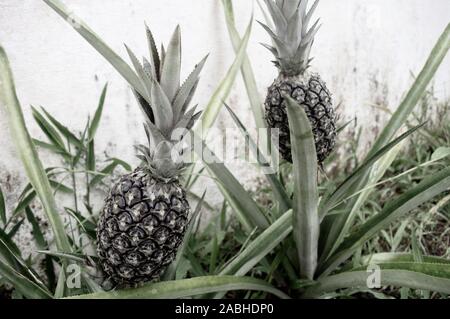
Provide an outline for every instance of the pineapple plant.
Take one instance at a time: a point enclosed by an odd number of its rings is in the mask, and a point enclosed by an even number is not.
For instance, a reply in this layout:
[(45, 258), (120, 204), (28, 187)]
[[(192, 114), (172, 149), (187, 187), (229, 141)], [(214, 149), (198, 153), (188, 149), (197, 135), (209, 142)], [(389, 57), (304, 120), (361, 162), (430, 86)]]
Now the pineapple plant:
[(259, 22), (272, 38), (272, 45), (263, 44), (275, 57), (274, 63), (279, 71), (279, 75), (268, 89), (268, 93), (265, 100), (265, 115), (268, 126), (273, 129), (278, 129), (278, 147), (281, 155), (285, 160), (292, 162), (289, 126), (285, 96), (291, 96), (305, 111), (311, 124), (313, 131), (318, 162), (322, 163), (332, 151), (335, 145), (336, 133), (336, 117), (332, 102), (332, 97), (325, 83), (317, 73), (310, 72), (310, 53), (314, 38), (319, 28), (318, 19), (311, 28), (307, 28), (313, 13), (318, 4), (317, 0), (307, 12), (307, 0), (265, 0), (266, 5), (274, 27), (270, 27), (263, 23)]
[(128, 53), (145, 90), (144, 94), (133, 91), (145, 117), (144, 126), (149, 145), (141, 145), (137, 147), (142, 164), (131, 173), (123, 176), (119, 180), (111, 189), (105, 201), (97, 227), (97, 250), (102, 268), (108, 278), (114, 285), (131, 286), (158, 278), (175, 258), (178, 247), (182, 241), (189, 217), (189, 204), (186, 198), (186, 193), (180, 183), (180, 174), (188, 165), (171, 155), (181, 138), (172, 136), (176, 130), (189, 130), (202, 112), (195, 112), (195, 107), (187, 110), (198, 83), (200, 72), (206, 60), (206, 57), (198, 64), (184, 83), (180, 86), (181, 42), (180, 28), (177, 27), (166, 50), (162, 45), (161, 53), (157, 50), (152, 33), (147, 26), (147, 34), (150, 51), (150, 62), (144, 57), (142, 65), (133, 53), (127, 48)]

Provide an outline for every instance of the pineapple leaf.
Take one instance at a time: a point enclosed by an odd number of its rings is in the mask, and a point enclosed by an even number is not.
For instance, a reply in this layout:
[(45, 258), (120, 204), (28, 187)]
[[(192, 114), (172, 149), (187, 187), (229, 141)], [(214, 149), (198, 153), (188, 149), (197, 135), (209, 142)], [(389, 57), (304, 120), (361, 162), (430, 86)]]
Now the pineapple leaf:
[[(146, 95), (146, 91), (139, 78), (136, 74), (122, 58), (116, 53), (77, 16), (58, 0), (42, 0), (66, 21), (94, 48), (126, 79), (133, 89), (134, 89), (147, 99), (150, 98)], [(71, 23), (75, 21), (78, 23)]]
[[(291, 208), (292, 204), (290, 199), (284, 187), (280, 181), (277, 177), (275, 173), (264, 173), (267, 179), (273, 190), (275, 198), (276, 198), (280, 206), (280, 211), (284, 212)], [(263, 155), (254, 141), (249, 134), (246, 128), (233, 111), (225, 102), (224, 104), (238, 128), (239, 128), (246, 140), (248, 140), (252, 151), (260, 166), (265, 166), (270, 165)]]
[(320, 223), (318, 211), (318, 200), (317, 175), (318, 170), (314, 136), (309, 119), (304, 110), (296, 101), (286, 94), (283, 95), (287, 102), (287, 111), (288, 115), (291, 139), (293, 169), (294, 189), (293, 212), (293, 229), (294, 239), (296, 243), (300, 265), (300, 277), (312, 280), (317, 266), (319, 233), (320, 227)]
[[(405, 262), (414, 262), (414, 256), (409, 253), (378, 253), (369, 255), (361, 257), (361, 261), (360, 266), (367, 266), (370, 264), (398, 263)], [(423, 256), (423, 262), (429, 263), (442, 264), (446, 264), (450, 265), (450, 260), (441, 257), (431, 256)], [(348, 269), (342, 269), (345, 270), (350, 270)]]
[(187, 130), (191, 130), (195, 123), (200, 117), (202, 113), (202, 111), (198, 111), (200, 112), (195, 113), (191, 118), (186, 127)]
[[(292, 232), (292, 209), (283, 214), (265, 230), (255, 238), (247, 245), (220, 271), (219, 275), (226, 275), (243, 276), (246, 274), (265, 258), (268, 254), (272, 253), (277, 246)], [(223, 293), (220, 293), (215, 296), (215, 299), (223, 298)]]
[[(143, 86), (145, 89), (147, 94), (143, 96), (150, 96), (151, 86), (152, 79), (149, 76), (144, 70), (141, 64), (133, 52), (129, 49), (127, 45), (124, 45), (135, 69)], [(152, 100), (147, 100), (148, 103)]]
[(286, 32), (288, 24), (286, 18), (283, 14), (278, 6), (271, 0), (264, 0), (271, 16), (273, 21), (276, 28), (277, 34), (286, 34)]
[(173, 100), (180, 86), (181, 57), (181, 33), (180, 28), (181, 27), (177, 26), (173, 34), (168, 46), (167, 51), (165, 54), (165, 62), (164, 62), (161, 74), (161, 86), (167, 97), (169, 101)]
[(260, 43), (263, 47), (270, 51), (272, 54), (277, 59), (279, 58), (277, 49), (274, 47), (264, 43)]
[(188, 122), (189, 124), (194, 115), (194, 113), (198, 105), (193, 106), (188, 112), (185, 113), (177, 123), (175, 126), (175, 128), (182, 129), (184, 128), (189, 129), (188, 126)]
[(384, 145), (389, 142), (407, 119), (409, 114), (413, 111), (417, 103), (424, 93), (433, 76), (447, 54), (450, 48), (450, 22), (441, 35), (431, 52), (423, 68), (405, 97), (376, 140), (373, 146), (367, 155), (369, 157), (379, 150)]
[[(446, 294), (450, 294), (450, 268), (448, 264), (421, 262), (396, 262), (392, 263), (385, 263), (377, 264), (380, 268), (382, 274), (380, 277), (382, 286), (394, 286), (435, 291)], [(367, 267), (361, 267), (353, 270), (339, 273), (328, 277), (320, 278), (316, 284), (307, 289), (305, 293), (302, 297), (307, 298), (316, 298), (327, 293), (337, 291), (335, 290), (346, 288), (367, 288), (367, 282), (368, 276), (367, 271)]]
[(136, 90), (132, 89), (133, 95), (134, 93), (135, 98), (138, 103), (138, 105), (143, 113), (150, 122), (155, 123), (155, 120), (154, 113), (151, 106)]
[(202, 140), (194, 133), (193, 136), (194, 140), (194, 150), (203, 161), (211, 174), (217, 178), (218, 182), (217, 184), (226, 198), (232, 203), (237, 204), (239, 208), (236, 212), (241, 221), (246, 229), (251, 231), (255, 227), (262, 229), (268, 228), (269, 224), (267, 218), (261, 209), (251, 196), (239, 182), (233, 174), (229, 171), (221, 160), (217, 158), (215, 154), (207, 147), (206, 143)]
[(173, 126), (173, 119), (174, 121), (172, 106), (169, 99), (158, 82), (154, 80), (152, 83), (151, 92), (151, 103), (153, 111), (155, 118), (155, 124), (161, 131), (164, 135), (169, 134), (171, 129)]
[(153, 77), (159, 81), (160, 81), (160, 61), (158, 52), (156, 44), (152, 33), (149, 27), (145, 24), (148, 43), (150, 58), (153, 63), (149, 64), (151, 65), (151, 70)]
[(290, 18), (290, 17), (296, 10), (300, 5), (301, 3), (306, 1), (308, 0), (284, 0), (283, 3), (282, 10), (285, 17)]
[(147, 284), (134, 289), (114, 290), (114, 291), (80, 295), (71, 297), (73, 299), (125, 299), (148, 298), (156, 299), (173, 298), (173, 299), (210, 293), (233, 290), (251, 290), (264, 291), (275, 295), (280, 298), (290, 298), (286, 294), (270, 285), (266, 281), (249, 277), (221, 276), (202, 276), (193, 278), (153, 283)]
[(319, 0), (316, 0), (309, 10), (305, 17), (303, 21), (302, 30), (302, 38), (306, 33), (306, 31), (311, 20), (313, 14), (317, 7), (319, 3)]
[[(161, 52), (160, 69), (160, 73), (162, 73), (164, 63), (166, 54), (166, 50), (165, 49), (164, 44), (161, 44)], [(161, 82), (160, 80), (159, 82)]]
[(288, 23), (286, 35), (286, 40), (288, 44), (292, 47), (293, 47), (297, 48), (301, 40), (300, 33), (299, 31), (302, 29), (302, 19), (301, 21), (299, 12), (300, 8), (297, 8), (296, 12), (293, 15), (290, 19)]
[[(303, 37), (301, 42), (304, 44), (311, 43), (312, 43), (316, 34), (320, 28), (321, 25), (319, 25), (320, 19), (317, 19), (313, 26), (309, 29), (305, 36)], [(308, 55), (309, 57), (309, 54)]]
[(226, 275), (243, 276), (255, 266), (269, 253), (273, 252), (274, 248), (278, 245), (289, 235), (292, 230), (292, 210), (289, 210), (279, 217), (274, 223), (255, 238), (228, 264), (220, 271), (219, 275)]
[(273, 32), (268, 26), (263, 23), (259, 21), (257, 21), (265, 30), (269, 35), (272, 39), (280, 57), (285, 57), (289, 56), (289, 52), (285, 43), (285, 42), (276, 35)]
[(147, 121), (144, 125), (151, 148), (154, 148), (160, 143), (166, 139), (163, 135), (161, 131), (152, 123)]
[(188, 106), (186, 102), (189, 102), (189, 97), (193, 95), (197, 86), (199, 75), (208, 57), (208, 54), (198, 63), (183, 84), (178, 90), (173, 103), (174, 120), (178, 121), (183, 114), (183, 110), (185, 110)]

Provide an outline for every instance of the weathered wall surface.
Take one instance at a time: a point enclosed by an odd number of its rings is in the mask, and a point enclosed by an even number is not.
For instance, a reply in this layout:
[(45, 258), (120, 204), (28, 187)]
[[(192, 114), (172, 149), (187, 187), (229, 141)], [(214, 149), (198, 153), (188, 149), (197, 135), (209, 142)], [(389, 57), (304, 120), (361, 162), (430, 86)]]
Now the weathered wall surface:
[[(341, 103), (341, 112), (347, 117), (357, 116), (369, 135), (375, 123), (375, 116), (381, 112), (373, 108), (374, 103), (395, 108), (405, 91), (412, 82), (411, 72), (417, 74), (436, 40), (450, 19), (450, 1), (446, 0), (339, 0), (322, 0), (315, 16), (320, 16), (323, 24), (313, 48), (314, 68), (320, 72), (334, 94), (336, 104)], [(107, 80), (110, 84), (105, 110), (105, 116), (98, 133), (97, 148), (135, 163), (133, 144), (143, 140), (143, 130), (140, 124), (141, 118), (130, 90), (120, 76), (76, 33), (58, 16), (40, 0), (0, 0), (0, 42), (8, 52), (15, 76), (17, 90), (32, 136), (43, 137), (31, 116), (30, 105), (43, 105), (57, 118), (81, 130), (88, 114), (94, 111), (102, 87)], [(224, 22), (220, 0), (168, 0), (160, 1), (138, 0), (78, 0), (65, 2), (97, 32), (114, 49), (126, 58), (124, 42), (141, 55), (147, 54), (144, 27), (144, 20), (150, 25), (159, 41), (167, 42), (177, 22), (182, 26), (184, 75), (207, 53), (211, 53), (195, 99), (200, 105), (205, 105), (215, 87), (223, 76), (234, 57)], [(248, 53), (254, 68), (261, 96), (265, 96), (265, 89), (276, 75), (276, 70), (270, 65), (271, 55), (258, 43), (269, 41), (261, 27), (255, 23)], [(22, 168), (10, 139), (4, 111), (0, 108), (0, 182), (5, 185), (8, 174), (22, 183), (24, 179)], [(251, 114), (241, 78), (239, 78), (228, 100), (247, 125), (252, 126)], [(256, 19), (263, 19), (260, 10), (254, 1), (234, 1), (239, 30), (243, 31), (254, 7)], [(448, 98), (450, 89), (450, 60), (448, 56), (435, 77), (435, 92), (439, 98)], [(233, 126), (226, 113), (222, 113), (216, 125), (222, 128)], [(236, 167), (244, 181), (251, 177), (246, 168)], [(43, 161), (48, 164), (51, 160), (43, 153)], [(14, 187), (8, 191), (15, 192), (19, 189)]]

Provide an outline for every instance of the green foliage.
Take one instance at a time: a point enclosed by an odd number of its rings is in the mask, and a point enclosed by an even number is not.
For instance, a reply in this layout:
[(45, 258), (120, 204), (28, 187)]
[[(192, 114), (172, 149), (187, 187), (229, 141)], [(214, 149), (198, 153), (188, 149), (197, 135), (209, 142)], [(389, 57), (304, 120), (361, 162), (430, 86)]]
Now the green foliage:
[[(450, 25), (440, 38), (415, 82), (365, 157), (360, 162), (358, 154), (351, 155), (352, 165), (337, 168), (338, 173), (326, 178), (318, 170), (310, 124), (302, 108), (294, 100), (288, 100), (288, 113), (291, 129), (293, 165), (283, 163), (278, 173), (268, 174), (266, 191), (248, 192), (235, 176), (224, 164), (205, 162), (203, 167), (188, 174), (185, 185), (192, 197), (197, 199), (197, 206), (192, 215), (185, 240), (174, 262), (158, 283), (150, 283), (135, 289), (105, 291), (101, 285), (101, 275), (96, 273), (95, 230), (99, 210), (92, 204), (92, 193), (101, 191), (118, 167), (131, 171), (130, 165), (119, 158), (100, 159), (95, 153), (95, 137), (98, 132), (107, 93), (107, 86), (103, 89), (96, 111), (80, 132), (75, 132), (44, 109), (32, 108), (33, 117), (45, 136), (45, 140), (31, 139), (25, 126), (5, 54), (1, 50), (0, 69), (1, 82), (0, 103), (8, 110), (15, 140), (30, 181), (25, 187), (14, 210), (10, 213), (6, 208), (5, 195), (0, 189), (0, 272), (2, 279), (13, 286), (17, 297), (34, 298), (179, 298), (188, 296), (246, 298), (266, 298), (269, 294), (281, 298), (295, 297), (314, 298), (351, 296), (367, 292), (382, 299), (390, 294), (403, 297), (418, 296), (423, 298), (443, 296), (450, 293), (450, 271), (449, 252), (436, 249), (436, 242), (426, 237), (428, 224), (423, 217), (425, 210), (447, 221), (450, 217), (450, 182), (449, 155), (450, 129), (449, 124), (437, 126), (440, 132), (434, 131), (422, 106), (419, 116), (413, 112), (450, 46)], [(227, 25), (236, 56), (226, 75), (213, 94), (203, 114), (203, 123), (209, 128), (215, 120), (240, 69), (244, 79), (257, 126), (262, 128), (260, 104), (254, 76), (245, 50), (250, 37), (252, 20), (241, 39), (235, 26), (231, 1), (223, 0)], [(80, 26), (74, 29), (108, 60), (136, 91), (149, 101), (158, 97), (158, 91), (148, 92), (137, 62), (129, 50), (136, 72), (101, 40), (87, 25), (77, 18)], [(148, 33), (151, 59), (163, 65), (153, 65), (154, 76), (179, 74), (178, 64), (162, 64), (179, 59), (179, 31), (176, 31), (164, 56), (156, 60), (153, 36)], [(199, 197), (191, 191), (202, 172), (208, 172), (225, 198), (222, 207), (217, 209), (205, 201), (205, 193)], [(38, 252), (25, 257), (13, 237), (24, 223), (30, 223)], [(367, 266), (376, 263), (382, 270), (382, 289), (374, 291), (367, 288)], [(43, 168), (35, 147), (50, 151), (61, 159), (61, 167)], [(70, 263), (80, 266), (81, 287), (70, 290), (66, 284), (70, 274), (65, 269)], [(35, 199), (39, 199), (50, 224), (55, 243), (49, 239), (42, 221), (36, 214), (33, 205)], [(43, 0), (66, 20), (70, 12), (57, 0)], [(249, 132), (230, 108), (226, 108), (245, 138), (249, 138)], [(72, 198), (72, 205), (59, 211), (55, 200), (61, 196)], [(180, 85), (161, 79), (161, 83), (171, 92)], [(210, 219), (207, 225), (200, 225), (201, 212), (208, 212)], [(256, 154), (262, 153), (250, 137), (252, 151)], [(263, 205), (258, 198), (262, 192), (268, 197)], [(264, 160), (256, 165), (259, 171), (266, 164)], [(408, 130), (397, 137), (399, 130), (406, 126)], [(196, 82), (187, 80), (189, 88), (195, 87)], [(404, 150), (408, 137), (412, 146)], [(40, 275), (43, 265), (45, 276)]]

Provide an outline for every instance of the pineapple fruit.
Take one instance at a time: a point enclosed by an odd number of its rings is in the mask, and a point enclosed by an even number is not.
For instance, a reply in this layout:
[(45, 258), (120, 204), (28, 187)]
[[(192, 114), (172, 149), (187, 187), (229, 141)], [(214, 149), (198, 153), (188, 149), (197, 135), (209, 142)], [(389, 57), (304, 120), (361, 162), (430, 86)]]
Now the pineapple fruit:
[(142, 110), (145, 118), (144, 126), (149, 144), (137, 146), (142, 164), (130, 174), (122, 176), (109, 192), (100, 216), (97, 228), (97, 250), (101, 266), (106, 275), (105, 281), (117, 286), (134, 286), (140, 283), (159, 278), (175, 257), (178, 247), (183, 239), (189, 216), (189, 204), (186, 198), (186, 193), (179, 181), (180, 174), (187, 165), (173, 157), (171, 152), (180, 140), (180, 136), (173, 138), (173, 132), (177, 129), (190, 130), (200, 113), (195, 111), (195, 107), (187, 110), (198, 83), (200, 72), (206, 60), (206, 57), (200, 62), (182, 85), (180, 85), (181, 41), (180, 28), (177, 27), (166, 50), (162, 46), (161, 53), (157, 50), (152, 33), (147, 26), (147, 34), (150, 51), (150, 61), (144, 58), (142, 65), (132, 52), (127, 48), (128, 53), (145, 92), (133, 91)]
[(324, 82), (318, 74), (309, 72), (310, 63), (312, 59), (309, 57), (314, 38), (319, 27), (317, 20), (312, 27), (308, 29), (308, 25), (314, 11), (318, 4), (317, 0), (307, 12), (307, 0), (265, 0), (266, 6), (275, 27), (271, 28), (265, 24), (260, 23), (269, 34), (272, 40), (272, 45), (263, 44), (275, 57), (274, 65), (279, 69), (279, 75), (268, 89), (268, 93), (265, 102), (265, 115), (267, 123), (270, 128), (277, 129), (279, 141), (278, 146), (280, 153), (285, 160), (292, 162), (289, 126), (286, 105), (283, 96), (287, 95), (293, 98), (305, 111), (310, 121), (313, 130), (318, 161), (320, 165), (331, 152), (335, 146), (336, 134), (336, 118), (331, 95)]

